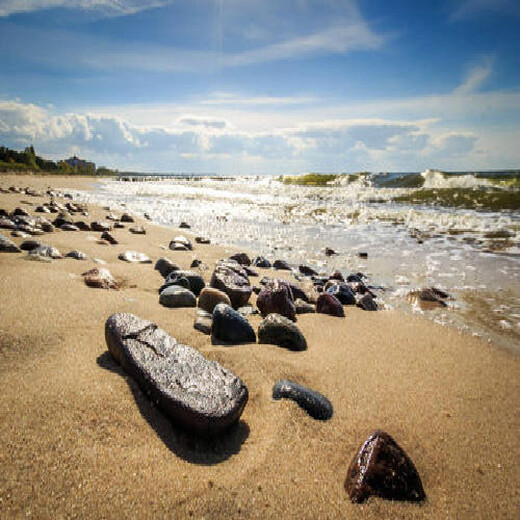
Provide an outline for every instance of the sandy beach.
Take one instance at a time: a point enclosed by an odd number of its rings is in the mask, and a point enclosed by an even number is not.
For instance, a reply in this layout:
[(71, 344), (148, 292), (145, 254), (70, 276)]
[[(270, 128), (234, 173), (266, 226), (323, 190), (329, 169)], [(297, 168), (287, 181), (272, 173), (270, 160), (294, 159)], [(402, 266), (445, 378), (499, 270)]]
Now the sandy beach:
[[(209, 268), (200, 272), (208, 283), (215, 261), (239, 251), (233, 248), (194, 244), (194, 251), (169, 251), (168, 242), (180, 233), (192, 239), (196, 231), (155, 226), (137, 218), (148, 234), (132, 235), (127, 228), (112, 231), (119, 245), (99, 245), (100, 233), (55, 231), (35, 239), (58, 248), (63, 255), (74, 248), (87, 253), (88, 261), (65, 258), (46, 263), (25, 260), (26, 253), (0, 253), (0, 284), (3, 293), (0, 308), (0, 518), (193, 518), (514, 519), (520, 516), (520, 356), (424, 318), (395, 311), (366, 312), (354, 307), (346, 308), (344, 319), (320, 314), (299, 315), (297, 324), (307, 340), (308, 350), (297, 353), (272, 345), (213, 346), (209, 337), (193, 329), (196, 308), (170, 309), (160, 305), (157, 291), (163, 280), (152, 264), (129, 264), (117, 258), (126, 249), (146, 253), (154, 262), (165, 255), (186, 270), (194, 259), (202, 260)], [(233, 371), (246, 383), (250, 397), (238, 426), (217, 440), (197, 440), (168, 421), (123, 372), (107, 351), (104, 329), (105, 320), (115, 312), (127, 312), (155, 322), (183, 344), (189, 345)], [(348, 466), (360, 445), (374, 429), (385, 429), (406, 450), (419, 472), (428, 499), (418, 504), (370, 498), (364, 505), (352, 504), (343, 486)], [(290, 400), (275, 401), (271, 395), (274, 383), (286, 377), (325, 394), (335, 407), (330, 421), (316, 421)], [(89, 189), (96, 180), (85, 178), (25, 176), (1, 176), (0, 186), (27, 186), (40, 190)], [(119, 292), (86, 287), (80, 274), (97, 265), (91, 259), (100, 258), (123, 287)], [(0, 193), (0, 208), (10, 211), (19, 206), (33, 214), (34, 206), (50, 198)], [(104, 220), (109, 211), (89, 204), (87, 221)], [(260, 276), (280, 276), (273, 269), (258, 269)], [(249, 319), (256, 331), (262, 317), (252, 315)], [(22, 241), (3, 229), (1, 233), (19, 245)]]

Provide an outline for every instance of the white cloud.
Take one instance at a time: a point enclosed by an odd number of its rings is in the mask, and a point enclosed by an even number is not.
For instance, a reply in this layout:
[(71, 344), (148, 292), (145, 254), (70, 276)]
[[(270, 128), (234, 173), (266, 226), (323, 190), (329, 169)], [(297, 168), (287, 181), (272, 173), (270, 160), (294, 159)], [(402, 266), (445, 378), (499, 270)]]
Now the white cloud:
[(482, 85), (492, 72), (493, 67), (491, 58), (486, 58), (482, 64), (478, 65), (471, 69), (465, 81), (453, 91), (453, 94), (463, 96), (474, 92)]
[(451, 12), (449, 20), (455, 22), (465, 21), (484, 14), (495, 13), (499, 13), (507, 15), (511, 15), (520, 16), (520, 5), (517, 0), (453, 0), (452, 12)]

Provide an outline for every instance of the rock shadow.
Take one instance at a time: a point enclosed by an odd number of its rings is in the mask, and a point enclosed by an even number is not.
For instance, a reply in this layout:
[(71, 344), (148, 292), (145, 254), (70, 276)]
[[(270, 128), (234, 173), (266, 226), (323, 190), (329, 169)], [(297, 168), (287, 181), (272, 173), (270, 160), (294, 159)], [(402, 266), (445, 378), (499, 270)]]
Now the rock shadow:
[(168, 448), (175, 454), (188, 462), (201, 465), (213, 465), (223, 462), (239, 452), (243, 444), (249, 436), (249, 426), (242, 420), (221, 435), (210, 438), (205, 438), (186, 431), (172, 422), (148, 399), (135, 382), (112, 357), (108, 351), (97, 357), (97, 364), (102, 368), (118, 374), (125, 379), (129, 386), (141, 414)]

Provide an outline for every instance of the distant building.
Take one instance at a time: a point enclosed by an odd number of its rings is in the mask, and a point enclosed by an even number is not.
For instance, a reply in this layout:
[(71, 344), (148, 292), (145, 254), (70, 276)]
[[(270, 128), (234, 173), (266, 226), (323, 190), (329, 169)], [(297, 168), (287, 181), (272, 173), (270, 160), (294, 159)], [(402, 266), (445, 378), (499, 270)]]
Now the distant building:
[(96, 172), (96, 167), (95, 163), (87, 161), (81, 159), (76, 156), (70, 158), (65, 160), (66, 163), (72, 167), (77, 169), (77, 171), (88, 172)]

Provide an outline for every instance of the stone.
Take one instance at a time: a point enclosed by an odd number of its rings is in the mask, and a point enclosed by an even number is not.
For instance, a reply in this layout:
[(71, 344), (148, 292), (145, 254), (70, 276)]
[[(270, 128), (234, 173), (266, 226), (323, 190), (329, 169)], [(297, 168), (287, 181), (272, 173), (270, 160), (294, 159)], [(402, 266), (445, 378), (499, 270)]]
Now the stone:
[(292, 292), (289, 286), (285, 281), (275, 279), (268, 282), (263, 288), (257, 298), (257, 306), (263, 317), (273, 313), (279, 314), (293, 321), (296, 321), (296, 311)]
[(213, 319), (212, 330), (212, 344), (231, 344), (252, 343), (256, 343), (256, 335), (252, 327), (245, 317), (241, 315), (230, 306), (223, 303), (219, 303), (215, 307), (212, 314)]
[(67, 223), (65, 223), (59, 227), (63, 231), (78, 231), (80, 230), (76, 225)]
[(305, 338), (298, 327), (289, 319), (279, 314), (271, 313), (260, 323), (258, 331), (258, 342), (260, 343), (277, 345), (295, 351), (302, 351), (307, 349), (307, 343)]
[(248, 305), (238, 308), (237, 310), (242, 316), (247, 317), (247, 316), (259, 314), (259, 312), (257, 308), (250, 304), (246, 304)]
[(116, 229), (125, 229), (125, 225), (123, 223), (119, 222), (114, 222), (113, 226), (115, 230)]
[(313, 418), (319, 420), (327, 420), (331, 418), (333, 414), (333, 407), (329, 400), (322, 394), (309, 388), (289, 380), (281, 380), (274, 385), (272, 395), (274, 399), (278, 400), (283, 398), (287, 398), (293, 400)]
[(203, 310), (209, 313), (212, 313), (216, 305), (220, 303), (223, 303), (231, 306), (231, 301), (226, 293), (217, 289), (210, 287), (206, 287), (200, 292), (198, 302), (198, 307)]
[(230, 260), (234, 260), (243, 266), (249, 266), (251, 265), (251, 261), (247, 253), (238, 253), (234, 254), (229, 257)]
[(362, 259), (364, 259), (368, 258), (368, 253), (366, 252), (358, 252), (358, 257)]
[(118, 254), (118, 259), (128, 262), (133, 263), (152, 263), (152, 261), (146, 254), (138, 252), (132, 251), (126, 251)]
[(146, 230), (144, 227), (140, 226), (141, 227), (133, 227), (129, 228), (129, 231), (133, 234), (144, 235), (146, 234)]
[(87, 255), (84, 253), (80, 251), (76, 250), (72, 250), (65, 255), (65, 257), (72, 258), (79, 260), (87, 260)]
[(40, 244), (39, 246), (30, 250), (28, 254), (31, 255), (43, 257), (51, 259), (58, 259), (62, 258), (62, 256), (58, 249), (48, 245), (44, 244)]
[(115, 237), (110, 233), (107, 231), (106, 231), (102, 233), (101, 238), (102, 240), (106, 240), (108, 242), (113, 245), (117, 245), (119, 243)]
[(41, 243), (36, 240), (28, 239), (30, 240), (26, 240), (19, 245), (20, 249), (26, 251), (30, 251), (42, 245)]
[(179, 266), (169, 259), (164, 257), (160, 257), (156, 262), (154, 267), (155, 271), (156, 269), (165, 279), (171, 272), (180, 270)]
[[(77, 221), (76, 223), (75, 221), (75, 226), (78, 227), (79, 230), (84, 231), (92, 231), (91, 226), (87, 223), (83, 221)], [(114, 227), (116, 227), (115, 225)]]
[(85, 284), (90, 287), (106, 289), (111, 289), (118, 290), (119, 286), (108, 269), (103, 267), (97, 267), (83, 273), (82, 274)]
[(364, 295), (357, 299), (357, 301), (356, 305), (362, 309), (366, 311), (376, 311), (378, 310), (378, 306), (369, 292), (368, 292), (364, 294)]
[(309, 301), (309, 297), (308, 295), (298, 284), (287, 281), (286, 282), (290, 289), (292, 293), (293, 299), (297, 299), (298, 298), (307, 302)]
[(125, 213), (121, 216), (120, 221), (123, 222), (129, 223), (133, 223), (135, 222), (133, 217), (130, 214), (126, 213)]
[(252, 293), (252, 289), (247, 274), (241, 266), (234, 262), (219, 261), (217, 264), (210, 280), (210, 286), (219, 290), (227, 294), (231, 302), (232, 307), (236, 308), (244, 306), (248, 301)]
[(16, 225), (11, 219), (6, 217), (2, 217), (1, 219), (0, 217), (0, 228), (12, 230), (16, 229), (17, 226)]
[(194, 328), (205, 334), (210, 335), (212, 328), (212, 314), (200, 309), (197, 312), (196, 318), (194, 322)]
[(352, 502), (357, 503), (362, 503), (371, 496), (377, 496), (384, 499), (415, 502), (423, 501), (426, 497), (419, 474), (412, 461), (404, 451), (389, 434), (381, 430), (375, 430), (363, 443), (350, 464), (344, 486)]
[(326, 247), (324, 251), (326, 256), (329, 256), (327, 257), (338, 255), (338, 253), (334, 250), (328, 247)]
[(26, 210), (18, 207), (14, 209), (11, 215), (14, 216), (30, 216), (29, 212)]
[(291, 270), (291, 268), (287, 262), (283, 260), (275, 260), (273, 264), (273, 268), (275, 269), (282, 270)]
[(189, 289), (176, 285), (170, 285), (161, 292), (159, 298), (159, 303), (164, 306), (169, 308), (190, 307), (196, 307), (196, 297)]
[(184, 222), (181, 222), (181, 224), (179, 226), (180, 229), (190, 229), (191, 227), (188, 223)]
[(1, 234), (0, 235), (0, 252), (21, 252), (21, 249), (13, 242), (8, 238)]
[(172, 239), (169, 245), (169, 249), (174, 250), (180, 250), (175, 248), (181, 247), (185, 249), (183, 250), (192, 250), (193, 248), (192, 244), (191, 243), (186, 237), (182, 236), (177, 236)]
[(318, 272), (316, 271), (312, 268), (308, 266), (304, 265), (300, 265), (298, 269), (299, 269), (299, 271), (302, 275), (307, 276), (318, 275)]
[(316, 312), (315, 306), (313, 304), (306, 302), (303, 300), (299, 298), (295, 300), (295, 306), (296, 312), (297, 314), (314, 313)]
[(253, 259), (252, 264), (253, 266), (263, 268), (271, 268), (271, 263), (266, 258), (261, 256), (258, 256)]
[(356, 299), (354, 293), (348, 285), (344, 283), (337, 283), (326, 289), (326, 293), (335, 296), (339, 301), (343, 305), (356, 305)]
[(342, 273), (338, 270), (336, 270), (329, 276), (329, 280), (337, 280), (341, 282), (345, 282), (345, 279)]
[(349, 274), (347, 277), (347, 282), (352, 283), (350, 282), (359, 283), (364, 283), (362, 277), (358, 274)]
[(238, 421), (248, 400), (248, 390), (242, 380), (217, 362), (208, 360), (194, 348), (179, 343), (154, 323), (130, 314), (115, 314), (109, 317), (105, 325), (105, 335), (108, 348), (113, 357), (136, 382), (146, 396), (165, 413), (168, 418), (189, 432), (210, 437), (222, 434)]
[(344, 317), (345, 315), (343, 307), (338, 299), (334, 296), (330, 294), (326, 293), (321, 293), (317, 300), (316, 307), (316, 312), (330, 315), (338, 317)]
[(205, 237), (198, 236), (195, 238), (195, 242), (199, 244), (205, 244), (207, 245), (211, 243), (210, 239)]
[(205, 286), (205, 281), (201, 275), (192, 271), (186, 270), (177, 270), (172, 272), (166, 277), (165, 282), (163, 287), (170, 285), (181, 285), (185, 286), (181, 280), (183, 279), (187, 280), (188, 283), (186, 287), (192, 291), (197, 297)]
[[(111, 230), (111, 226), (109, 223), (100, 221), (92, 221), (90, 225), (92, 231), (101, 232), (109, 231)], [(54, 224), (56, 225), (56, 221)]]
[(245, 265), (242, 265), (243, 268), (246, 273), (249, 277), (259, 277), (258, 272), (249, 266)]

